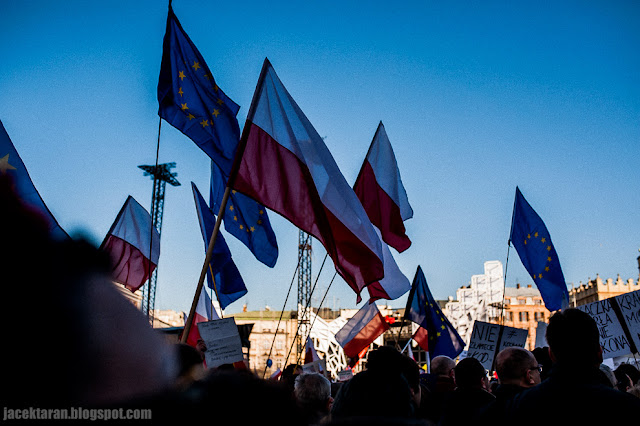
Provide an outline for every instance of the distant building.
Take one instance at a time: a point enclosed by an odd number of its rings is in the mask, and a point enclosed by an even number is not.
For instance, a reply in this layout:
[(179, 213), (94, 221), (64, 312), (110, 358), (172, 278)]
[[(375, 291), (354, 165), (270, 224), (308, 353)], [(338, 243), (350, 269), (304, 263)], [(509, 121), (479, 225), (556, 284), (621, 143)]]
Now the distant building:
[(597, 275), (595, 280), (589, 279), (585, 285), (581, 283), (578, 287), (570, 289), (569, 294), (569, 299), (572, 306), (579, 306), (613, 297), (622, 294), (638, 290), (640, 290), (640, 280), (629, 279), (623, 282), (619, 274), (615, 282), (611, 277), (604, 281)]
[[(531, 285), (523, 286), (517, 283), (515, 288), (509, 287), (505, 288), (504, 325), (511, 327), (528, 330), (528, 337), (525, 347), (530, 350), (535, 349), (536, 337), (536, 331), (538, 326), (538, 322), (548, 323), (550, 312), (545, 306), (539, 290)], [(495, 323), (499, 323), (499, 321), (491, 321)]]

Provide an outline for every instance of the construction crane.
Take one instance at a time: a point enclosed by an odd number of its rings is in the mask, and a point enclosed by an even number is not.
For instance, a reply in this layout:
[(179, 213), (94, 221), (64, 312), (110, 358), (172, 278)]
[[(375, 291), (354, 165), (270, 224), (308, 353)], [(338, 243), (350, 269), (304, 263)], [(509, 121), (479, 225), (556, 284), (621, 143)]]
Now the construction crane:
[[(170, 170), (176, 166), (176, 162), (168, 163), (154, 165), (143, 165), (137, 166), (144, 171), (144, 176), (150, 176), (153, 181), (152, 203), (151, 212), (152, 222), (159, 235), (161, 234), (163, 211), (166, 182), (173, 186), (180, 186), (180, 183), (176, 180), (177, 173), (171, 173)], [(149, 280), (148, 285), (143, 287), (142, 302), (141, 306), (143, 314), (146, 315), (153, 327), (153, 313), (155, 305), (155, 298), (158, 268), (156, 267)]]
[(310, 308), (311, 270), (311, 237), (306, 232), (299, 230), (299, 244), (298, 255), (300, 262), (298, 276), (298, 321), (299, 331), (296, 337), (297, 341), (297, 359), (304, 355), (303, 352), (306, 344), (305, 339), (309, 332), (310, 322), (310, 315), (307, 306)]

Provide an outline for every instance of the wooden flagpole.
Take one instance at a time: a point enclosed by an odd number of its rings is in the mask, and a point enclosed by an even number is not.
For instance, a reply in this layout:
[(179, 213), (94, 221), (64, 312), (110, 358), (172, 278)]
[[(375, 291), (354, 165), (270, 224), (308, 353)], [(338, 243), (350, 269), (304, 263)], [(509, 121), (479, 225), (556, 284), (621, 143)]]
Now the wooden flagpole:
[[(206, 275), (209, 264), (213, 255), (214, 248), (222, 219), (231, 190), (230, 186), (227, 186), (221, 203), (220, 208), (207, 250), (204, 264), (200, 276), (192, 304), (181, 338), (181, 343), (186, 343), (187, 337), (192, 326), (194, 315)], [(217, 296), (217, 290), (216, 292), (216, 298)]]

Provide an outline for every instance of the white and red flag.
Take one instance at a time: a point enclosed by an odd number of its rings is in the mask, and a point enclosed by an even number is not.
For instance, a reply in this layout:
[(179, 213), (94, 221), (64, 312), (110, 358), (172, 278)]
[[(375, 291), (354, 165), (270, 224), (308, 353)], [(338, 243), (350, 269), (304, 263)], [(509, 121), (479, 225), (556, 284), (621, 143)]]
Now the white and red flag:
[[(411, 284), (407, 277), (402, 272), (399, 268), (387, 244), (383, 242), (383, 252), (384, 278), (367, 286), (370, 297), (369, 302), (379, 299), (383, 299), (394, 300), (408, 292), (411, 288)], [(376, 231), (380, 237), (380, 231), (376, 228)]]
[(133, 292), (142, 286), (149, 278), (157, 266), (160, 253), (160, 235), (153, 225), (150, 214), (133, 198), (129, 195), (100, 248), (111, 255), (112, 263), (112, 276), (115, 281), (124, 285)]
[(304, 364), (309, 364), (313, 362), (320, 361), (320, 358), (314, 346), (313, 341), (308, 335), (307, 337), (305, 347), (305, 351)]
[(353, 188), (361, 202), (371, 221), (380, 231), (383, 239), (386, 243), (400, 252), (404, 251), (412, 244), (406, 233), (405, 227), (403, 222), (413, 216), (413, 212), (408, 200), (401, 178), (394, 153), (382, 122), (380, 122)]
[(373, 302), (366, 302), (364, 306), (351, 318), (335, 336), (336, 340), (342, 347), (346, 355), (352, 358), (357, 357), (363, 350), (367, 349), (372, 342), (384, 332), (389, 329), (389, 325), (379, 311), (377, 305)]
[(269, 61), (265, 59), (263, 67), (246, 121), (239, 151), (243, 153), (241, 158), (237, 160), (230, 181), (230, 186), (280, 214), (302, 230), (316, 237), (323, 245), (334, 262), (337, 271), (358, 296), (365, 286), (383, 278), (382, 245), (362, 205), (340, 171), (324, 142), (277, 76)]
[[(212, 307), (211, 299), (205, 288), (201, 292), (195, 312), (192, 325), (190, 328), (186, 343), (194, 347), (195, 347), (201, 338), (197, 324), (201, 322), (205, 322), (210, 320), (219, 319), (216, 309)], [(187, 315), (183, 314), (186, 322)]]

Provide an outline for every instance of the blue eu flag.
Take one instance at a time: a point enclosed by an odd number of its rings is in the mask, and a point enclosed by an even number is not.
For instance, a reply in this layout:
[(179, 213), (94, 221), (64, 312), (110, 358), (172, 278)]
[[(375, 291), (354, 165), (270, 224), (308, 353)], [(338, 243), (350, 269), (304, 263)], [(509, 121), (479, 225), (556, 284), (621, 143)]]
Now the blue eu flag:
[[(208, 267), (207, 276), (208, 286), (216, 291), (221, 308), (224, 309), (230, 304), (246, 294), (247, 290), (243, 280), (233, 260), (229, 249), (220, 231), (217, 236), (212, 258)], [(215, 225), (216, 220), (215, 216), (208, 206), (194, 183), (192, 181), (192, 188), (201, 230), (203, 237), (206, 251)]]
[(236, 115), (240, 107), (228, 97), (217, 85), (210, 70), (199, 52), (181, 26), (170, 5), (163, 46), (163, 54), (158, 86), (159, 116), (193, 140), (221, 169), (225, 175), (229, 177), (240, 136), (240, 132)]
[(554, 311), (568, 306), (568, 292), (557, 254), (552, 242), (548, 231), (543, 221), (524, 198), (517, 186), (516, 191), (510, 236), (510, 241), (516, 250), (524, 266), (535, 282), (540, 292), (547, 309)]
[[(232, 189), (227, 202), (223, 218), (226, 231), (233, 235), (243, 242), (260, 262), (270, 267), (275, 266), (278, 256), (278, 248), (276, 238), (268, 217), (266, 208), (249, 197)], [(221, 170), (216, 164), (212, 162), (210, 204), (214, 209), (219, 210), (225, 190), (227, 181)]]
[(426, 279), (420, 266), (418, 266), (405, 311), (405, 317), (420, 326), (413, 338), (424, 350), (428, 351), (431, 359), (442, 354), (454, 359), (461, 353), (465, 345), (459, 334), (446, 317), (433, 297), (428, 287)]
[(1, 121), (0, 122), (0, 175), (10, 177), (14, 186), (15, 191), (19, 198), (27, 205), (39, 213), (48, 224), (51, 237), (58, 240), (69, 239), (68, 235), (60, 226), (45, 204), (32, 182), (25, 166), (10, 139)]

